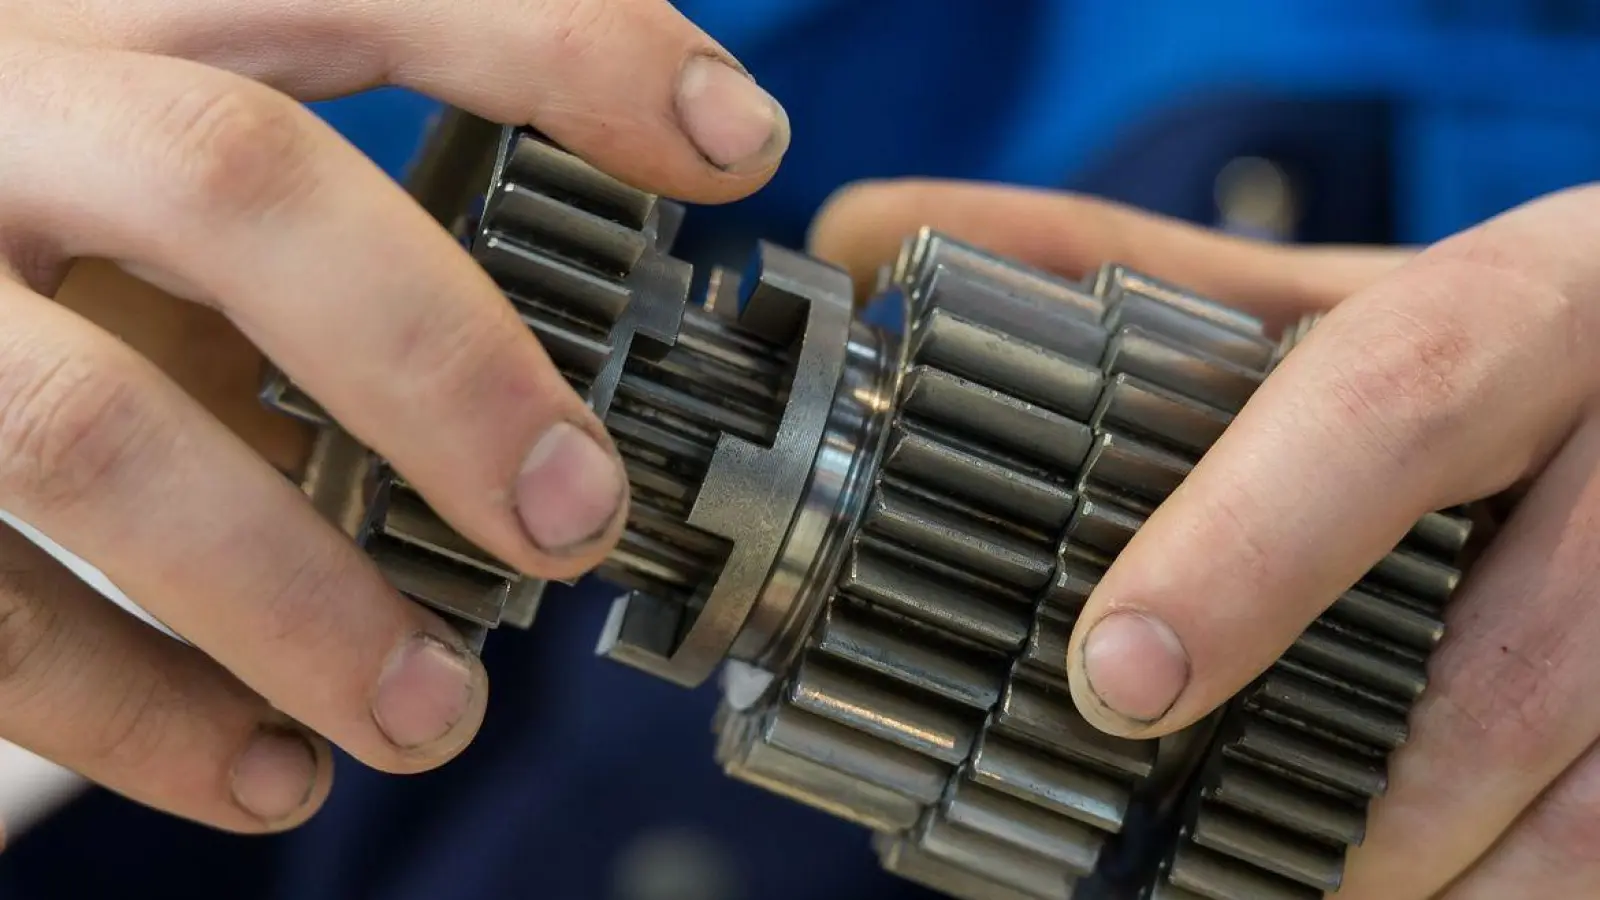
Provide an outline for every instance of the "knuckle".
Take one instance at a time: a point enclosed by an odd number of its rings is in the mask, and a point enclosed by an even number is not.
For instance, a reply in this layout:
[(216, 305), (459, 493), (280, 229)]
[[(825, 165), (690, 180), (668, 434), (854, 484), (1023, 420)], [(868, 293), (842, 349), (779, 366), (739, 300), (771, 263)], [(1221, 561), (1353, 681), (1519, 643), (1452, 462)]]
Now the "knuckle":
[(105, 687), (114, 693), (104, 709), (99, 725), (84, 751), (95, 768), (108, 771), (141, 771), (160, 759), (176, 713), (176, 708), (172, 700), (177, 691), (154, 670), (145, 670)]
[(560, 60), (566, 65), (583, 64), (596, 55), (613, 29), (613, 4), (591, 0), (547, 0), (538, 4), (542, 20), (545, 24), (541, 32), (544, 36), (546, 58)]
[(262, 600), (266, 627), (264, 636), (271, 645), (302, 647), (314, 651), (331, 648), (340, 635), (334, 613), (342, 602), (358, 594), (360, 589), (351, 574), (353, 567), (343, 558), (349, 555), (346, 547), (329, 542), (317, 542), (319, 546), (303, 548), (303, 552), (294, 554), (291, 563), (274, 571)]
[[(464, 315), (458, 307), (438, 305), (429, 312), (416, 316), (402, 326), (396, 338), (396, 358), (404, 360), (409, 370), (427, 374), (415, 387), (424, 403), (448, 410), (486, 408), (479, 404), (492, 403), (499, 392), (534, 393), (546, 385), (545, 371), (516, 362), (528, 358), (519, 349), (519, 344), (535, 345), (526, 331), (505, 315)], [(528, 387), (526, 391), (517, 389), (520, 384)]]
[(51, 669), (51, 662), (58, 653), (60, 634), (58, 605), (42, 594), (38, 570), (28, 565), (6, 560), (0, 563), (0, 685), (25, 687), (38, 680), (38, 673)]
[[(1497, 228), (1487, 226), (1460, 234), (1435, 248), (1426, 265), (1429, 275), (1456, 296), (1492, 296), (1504, 302), (1480, 311), (1507, 332), (1537, 338), (1553, 337), (1560, 341), (1594, 334), (1597, 305), (1581, 303), (1558, 280), (1561, 263), (1550, 261), (1539, 243), (1549, 239), (1542, 229), (1526, 235), (1503, 223)], [(1549, 346), (1552, 341), (1540, 340), (1541, 344)]]
[(0, 375), (0, 446), (5, 450), (0, 465), (0, 486), (40, 507), (70, 509), (93, 500), (99, 493), (127, 478), (148, 454), (159, 431), (153, 413), (132, 379), (120, 377), (111, 368), (63, 355), (55, 360), (31, 364), (15, 362)]
[(312, 186), (313, 139), (298, 107), (258, 86), (207, 80), (177, 94), (155, 117), (151, 127), (164, 177), (172, 180), (168, 190), (181, 204), (219, 215), (260, 215), (288, 206), (309, 193)]
[(1453, 431), (1470, 411), (1473, 367), (1479, 349), (1476, 335), (1454, 316), (1429, 316), (1426, 303), (1411, 307), (1381, 306), (1367, 311), (1359, 353), (1345, 355), (1332, 365), (1328, 393), (1340, 410), (1338, 426), (1399, 465), (1411, 465), (1434, 451), (1438, 438)]

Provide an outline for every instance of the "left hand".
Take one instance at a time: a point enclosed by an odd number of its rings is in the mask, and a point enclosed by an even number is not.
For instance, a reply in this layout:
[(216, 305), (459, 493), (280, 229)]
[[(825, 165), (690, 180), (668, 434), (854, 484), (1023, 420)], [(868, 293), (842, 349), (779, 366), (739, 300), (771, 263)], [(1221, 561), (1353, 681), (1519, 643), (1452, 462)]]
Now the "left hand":
[(1391, 900), (1600, 896), (1600, 651), (1600, 587), (1594, 577), (1600, 549), (1600, 187), (1563, 191), (1422, 250), (1278, 247), (1227, 237), (1098, 202), (1059, 194), (951, 183), (911, 182), (862, 186), (836, 197), (813, 229), (813, 249), (863, 278), (892, 257), (902, 238), (921, 224), (1072, 277), (1115, 260), (1283, 324), (1308, 311), (1336, 307), (1265, 383), (1178, 491), (1155, 513), (1101, 581), (1081, 618), (1066, 660), (1077, 705), (1102, 730), (1151, 738), (1189, 726), (1241, 690), (1285, 651), (1307, 625), (1386, 553), (1423, 513), (1525, 487), (1519, 506), (1456, 594), (1425, 697), (1412, 716), (1412, 738), (1391, 763), (1391, 792), (1375, 805), (1365, 845), (1351, 854), (1342, 899)]

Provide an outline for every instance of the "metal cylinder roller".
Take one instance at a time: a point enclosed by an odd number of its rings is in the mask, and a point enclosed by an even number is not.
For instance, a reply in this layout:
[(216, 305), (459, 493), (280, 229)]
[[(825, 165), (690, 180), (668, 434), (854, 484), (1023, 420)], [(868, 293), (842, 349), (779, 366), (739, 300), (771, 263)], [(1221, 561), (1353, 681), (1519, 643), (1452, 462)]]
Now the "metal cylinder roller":
[[(1265, 675), (1209, 720), (1161, 742), (1109, 738), (1077, 714), (1065, 687), (1065, 644), (1097, 578), (1314, 322), (1308, 319), (1275, 340), (1253, 318), (1115, 264), (1078, 283), (1020, 265), (927, 230), (908, 242), (875, 302), (899, 304), (903, 330), (873, 329), (856, 317), (849, 277), (814, 258), (763, 243), (746, 272), (714, 271), (704, 303), (690, 303), (691, 266), (667, 254), (682, 210), (604, 175), (523, 128), (506, 131), (472, 249), (613, 436), (626, 464), (634, 501), (625, 535), (599, 574), (621, 586), (598, 652), (657, 677), (691, 687), (722, 671), (717, 758), (728, 774), (870, 828), (883, 866), (908, 879), (965, 900), (1299, 900), (1338, 890), (1346, 848), (1363, 840), (1367, 804), (1386, 789), (1386, 758), (1402, 744), (1459, 572), (1471, 525), (1460, 510), (1432, 514), (1321, 617)], [(452, 618), (477, 646), (497, 625), (531, 626), (542, 587), (460, 539), (385, 462), (361, 448), (291, 383), (273, 373), (266, 401), (322, 427), (304, 487), (325, 513), (365, 547), (400, 590)]]

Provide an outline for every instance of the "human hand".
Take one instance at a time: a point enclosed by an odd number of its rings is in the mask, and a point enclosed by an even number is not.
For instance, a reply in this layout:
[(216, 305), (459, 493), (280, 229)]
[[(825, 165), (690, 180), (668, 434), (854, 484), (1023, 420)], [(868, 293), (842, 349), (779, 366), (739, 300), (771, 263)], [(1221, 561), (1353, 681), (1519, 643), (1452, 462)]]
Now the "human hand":
[(1555, 194), (1420, 251), (1286, 248), (1240, 240), (1077, 197), (974, 185), (911, 182), (868, 185), (843, 193), (822, 213), (813, 233), (814, 250), (865, 278), (920, 224), (1074, 277), (1112, 259), (1283, 324), (1311, 310), (1333, 309), (1272, 374), (1182, 486), (1154, 514), (1101, 580), (1081, 617), (1066, 659), (1077, 705), (1102, 730), (1135, 737), (1163, 736), (1197, 721), (1261, 674), (1340, 593), (1359, 579), (1427, 512), (1512, 490), (1522, 499), (1455, 595), (1427, 691), (1412, 718), (1411, 739), (1390, 763), (1390, 792), (1375, 804), (1364, 845), (1350, 855), (1341, 899), (1400, 900), (1595, 896), (1600, 890), (1600, 709), (1589, 698), (1600, 685), (1600, 610), (1592, 575), (1600, 550), (1600, 260), (1600, 188)]
[(493, 120), (532, 124), (597, 165), (647, 189), (707, 203), (737, 198), (767, 180), (788, 142), (784, 113), (709, 40), (661, 0), (298, 2), (291, 0), (15, 0), (0, 27), (0, 110), (11, 124), (0, 155), (0, 294), (8, 323), (0, 343), (0, 504), (84, 558), (193, 646), (172, 641), (114, 609), (13, 532), (0, 539), (0, 735), (142, 802), (232, 831), (288, 828), (313, 814), (330, 787), (329, 739), (365, 763), (394, 773), (431, 769), (462, 750), (481, 722), (487, 686), (481, 666), (439, 618), (400, 597), (352, 543), (318, 517), (291, 483), (151, 362), (68, 308), (49, 301), (71, 259), (104, 258), (222, 314), (365, 443), (386, 456), (461, 533), (529, 574), (560, 579), (591, 569), (620, 533), (627, 487), (607, 435), (480, 268), (388, 178), (297, 103), (389, 83), (411, 87)]

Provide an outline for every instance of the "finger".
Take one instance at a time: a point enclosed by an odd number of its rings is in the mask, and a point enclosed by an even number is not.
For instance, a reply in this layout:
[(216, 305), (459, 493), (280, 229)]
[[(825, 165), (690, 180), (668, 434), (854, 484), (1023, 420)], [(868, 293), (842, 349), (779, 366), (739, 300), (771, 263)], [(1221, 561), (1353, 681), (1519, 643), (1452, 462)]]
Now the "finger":
[(1440, 896), (1439, 900), (1500, 900), (1507, 897), (1529, 897), (1572, 898), (1600, 896), (1600, 752), (1590, 750), (1474, 869)]
[(273, 412), (258, 397), (263, 361), (260, 354), (220, 313), (161, 292), (102, 261), (87, 260), (74, 265), (55, 295), (56, 301), (114, 335), (157, 365), (164, 374), (280, 471), (298, 474), (309, 452), (313, 431), (299, 420)]
[[(641, 188), (700, 202), (726, 201), (748, 194), (770, 178), (789, 142), (789, 123), (783, 110), (725, 50), (663, 0), (562, 0), (558, 2), (421, 0), (375, 3), (364, 0), (280, 0), (242, 4), (229, 0), (89, 0), (76, 27), (66, 26), (76, 40), (193, 59), (254, 77), (304, 99), (327, 98), (389, 83), (412, 88), (495, 121), (533, 125), (603, 169)], [(37, 14), (52, 25), (62, 19), (54, 0), (32, 0)]]
[(870, 285), (877, 269), (894, 260), (903, 241), (924, 225), (995, 253), (1071, 277), (1084, 277), (1105, 262), (1118, 262), (1159, 278), (1176, 281), (1203, 294), (1282, 323), (1307, 310), (1324, 309), (1389, 273), (1410, 255), (1406, 250), (1349, 247), (1295, 248), (1234, 237), (1109, 202), (1061, 192), (971, 182), (908, 180), (856, 184), (832, 196), (815, 220), (810, 237), (812, 251), (849, 270), (861, 286)]
[(550, 578), (569, 578), (594, 567), (625, 522), (626, 484), (614, 447), (588, 406), (573, 392), (490, 278), (387, 177), (304, 109), (254, 82), (185, 61), (128, 54), (36, 49), (12, 56), (19, 76), (5, 81), (0, 108), (38, 126), (0, 151), (0, 166), (13, 175), (0, 189), (12, 220), (60, 240), (62, 254), (126, 260), (167, 273), (210, 299), (259, 347), (357, 437), (387, 457), (463, 535), (520, 570)]
[(1584, 343), (1597, 337), (1595, 309), (1580, 303), (1575, 284), (1600, 285), (1600, 270), (1584, 242), (1600, 236), (1570, 209), (1594, 203), (1591, 197), (1566, 197), (1529, 207), (1426, 251), (1393, 275), (1337, 306), (1274, 372), (1176, 492), (1155, 512), (1100, 581), (1069, 644), (1068, 666), (1074, 697), (1094, 723), (1117, 734), (1160, 735), (1192, 723), (1240, 690), (1274, 661), (1323, 609), (1374, 566), (1426, 512), (1494, 493), (1535, 470), (1571, 426), (1579, 405), (1596, 387), (1594, 358)]
[(444, 622), (391, 589), (371, 561), (315, 513), (299, 492), (132, 350), (57, 305), (1, 278), (0, 301), (8, 325), (0, 337), (0, 505), (92, 564), (152, 616), (204, 651), (283, 713), (319, 732), (369, 765), (396, 772), (430, 768), (452, 757), (469, 741), (481, 721), (486, 688), (481, 666)]
[(194, 649), (171, 640), (113, 606), (31, 542), (8, 527), (0, 526), (0, 735), (138, 802), (214, 826), (244, 833), (279, 830), (300, 824), (312, 815), (327, 796), (334, 768), (326, 742), (272, 711), (264, 701)]
[[(1600, 423), (1587, 422), (1555, 457), (1464, 584), (1447, 618), (1446, 639), (1431, 662), (1429, 687), (1411, 720), (1412, 737), (1391, 762), (1390, 792), (1373, 807), (1366, 842), (1350, 856), (1341, 900), (1406, 900), (1430, 898), (1497, 843), (1600, 732), (1600, 712), (1591, 701), (1594, 685), (1600, 682), (1600, 601), (1591, 575), (1600, 544), (1594, 521), (1600, 513)], [(1564, 791), (1592, 791), (1595, 772), (1580, 769), (1568, 778), (1577, 782)], [(1588, 896), (1530, 891), (1527, 896)]]

